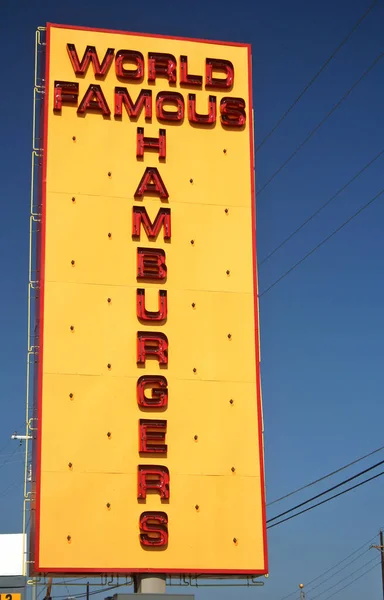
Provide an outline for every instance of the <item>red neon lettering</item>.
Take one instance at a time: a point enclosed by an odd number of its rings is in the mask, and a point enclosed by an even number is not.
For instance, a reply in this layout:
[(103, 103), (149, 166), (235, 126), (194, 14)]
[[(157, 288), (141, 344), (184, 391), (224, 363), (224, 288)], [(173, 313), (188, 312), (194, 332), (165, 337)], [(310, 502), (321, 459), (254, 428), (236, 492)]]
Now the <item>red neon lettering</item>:
[(165, 281), (167, 274), (166, 258), (165, 251), (161, 249), (149, 248), (137, 248), (137, 280), (146, 280)]
[(134, 104), (126, 87), (115, 87), (115, 91), (114, 98), (115, 104), (114, 117), (122, 117), (122, 108), (124, 106), (130, 118), (137, 119), (141, 113), (144, 106), (145, 108), (145, 119), (151, 119), (152, 115), (152, 91), (143, 89), (140, 93), (135, 103)]
[(142, 225), (149, 240), (156, 240), (162, 226), (164, 231), (164, 240), (171, 240), (171, 208), (159, 208), (153, 224), (148, 215), (145, 207), (134, 206), (132, 212), (132, 238), (140, 238), (141, 225)]
[(100, 85), (95, 84), (91, 84), (88, 88), (82, 100), (81, 101), (77, 110), (77, 114), (85, 114), (88, 110), (95, 111), (100, 111), (103, 116), (110, 116), (110, 110), (103, 93)]
[(145, 150), (155, 150), (159, 152), (159, 158), (166, 158), (166, 129), (159, 129), (159, 138), (148, 137), (144, 137), (144, 127), (137, 127), (137, 143), (136, 158), (143, 158)]
[(180, 58), (180, 84), (182, 84), (190, 86), (201, 87), (203, 78), (199, 75), (193, 75), (188, 73), (188, 57), (183, 55)]
[(87, 73), (90, 62), (92, 62), (93, 69), (95, 76), (105, 76), (107, 73), (113, 61), (114, 53), (114, 49), (108, 47), (101, 65), (100, 63), (95, 46), (87, 46), (82, 59), (80, 63), (75, 45), (76, 44), (67, 44), (67, 50), (73, 68), (76, 75), (83, 75)]
[[(229, 61), (224, 59), (220, 59), (206, 58), (206, 88), (212, 88), (229, 89), (233, 87), (234, 81), (234, 68), (233, 64)], [(213, 72), (215, 71), (224, 72), (226, 78), (217, 78), (213, 77)]]
[(166, 335), (162, 333), (139, 331), (137, 334), (137, 364), (146, 366), (145, 365), (147, 357), (151, 357), (157, 359), (160, 365), (168, 365), (168, 339)]
[(164, 53), (148, 52), (148, 82), (155, 82), (157, 76), (163, 76), (167, 78), (170, 83), (176, 83), (176, 58), (170, 54)]
[[(137, 403), (142, 408), (148, 408), (152, 409), (157, 408), (167, 408), (168, 404), (168, 397), (167, 380), (165, 377), (158, 375), (151, 375), (147, 376), (141, 376), (137, 382)], [(151, 396), (146, 396), (144, 391), (151, 390)]]
[(134, 195), (135, 198), (141, 198), (147, 193), (156, 194), (162, 199), (168, 199), (169, 195), (157, 168), (153, 167), (147, 167), (143, 175), (136, 191)]
[[(140, 52), (131, 50), (120, 50), (116, 53), (115, 64), (115, 68), (116, 74), (120, 79), (138, 81), (142, 80), (144, 75), (144, 57)], [(134, 69), (125, 69), (125, 62), (130, 62), (135, 64), (136, 68)]]
[(188, 117), (189, 121), (193, 123), (203, 124), (212, 124), (216, 122), (216, 97), (210, 95), (208, 101), (208, 114), (206, 115), (201, 114), (197, 113), (196, 108), (196, 94), (189, 94), (188, 98)]
[[(173, 122), (177, 121), (179, 122), (183, 121), (185, 109), (183, 95), (177, 92), (161, 92), (157, 95), (156, 102), (156, 114), (158, 119), (164, 121)], [(171, 110), (166, 110), (163, 105), (171, 105), (175, 107), (177, 111)]]
[(139, 419), (139, 452), (144, 454), (146, 453), (167, 454), (167, 446), (165, 443), (166, 437), (167, 421), (165, 420)]
[(223, 126), (234, 127), (239, 128), (244, 126), (246, 122), (246, 114), (245, 110), (246, 104), (243, 98), (239, 98), (223, 97), (220, 103), (221, 122)]
[(148, 311), (145, 307), (145, 289), (141, 289), (137, 289), (136, 301), (137, 307), (137, 316), (141, 321), (150, 322), (156, 321), (154, 322), (164, 321), (167, 317), (167, 290), (159, 290), (159, 294), (158, 303), (159, 308), (158, 311)]
[(167, 523), (168, 525), (168, 517), (166, 513), (160, 512), (149, 511), (141, 514), (139, 523), (140, 531), (140, 541), (143, 546), (155, 546), (159, 548), (167, 546), (169, 537)]
[(146, 499), (147, 491), (152, 491), (158, 493), (162, 499), (169, 499), (170, 495), (170, 482), (169, 471), (167, 467), (159, 465), (138, 465), (138, 499)]
[(54, 105), (53, 107), (54, 111), (61, 111), (63, 103), (73, 104), (77, 105), (79, 90), (79, 86), (76, 82), (54, 81)]

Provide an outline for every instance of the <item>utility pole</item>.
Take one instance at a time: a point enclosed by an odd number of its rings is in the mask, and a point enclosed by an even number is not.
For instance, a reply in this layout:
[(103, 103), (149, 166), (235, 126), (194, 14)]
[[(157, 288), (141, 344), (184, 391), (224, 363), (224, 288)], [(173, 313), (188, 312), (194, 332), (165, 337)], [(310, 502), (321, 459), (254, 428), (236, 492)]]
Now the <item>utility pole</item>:
[(384, 539), (383, 532), (384, 531), (380, 530), (379, 535), (379, 545), (374, 545), (370, 548), (374, 548), (380, 551), (381, 557), (381, 564), (382, 580), (382, 584), (383, 600), (384, 600)]

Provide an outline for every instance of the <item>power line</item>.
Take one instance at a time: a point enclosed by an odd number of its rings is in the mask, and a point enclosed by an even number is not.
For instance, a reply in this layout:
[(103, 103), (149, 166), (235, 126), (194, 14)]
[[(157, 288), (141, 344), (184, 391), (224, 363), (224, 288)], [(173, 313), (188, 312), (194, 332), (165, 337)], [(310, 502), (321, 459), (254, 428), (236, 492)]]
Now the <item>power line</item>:
[(0, 454), (11, 444), (11, 440), (8, 440), (6, 444), (0, 449)]
[(384, 449), (384, 445), (367, 454), (333, 471), (328, 474), (321, 477), (277, 499), (266, 504), (270, 506), (296, 494), (297, 493), (333, 476), (334, 475), (350, 467), (375, 454)]
[[(343, 578), (328, 588), (327, 588), (311, 598), (311, 600), (315, 600), (336, 587), (341, 583), (345, 581), (351, 577), (351, 574), (349, 574)], [(357, 569), (353, 572), (357, 573), (370, 564), (375, 561), (377, 562), (377, 557), (375, 556), (372, 558)]]
[(327, 206), (335, 199), (352, 183), (382, 155), (384, 154), (384, 150), (382, 150), (371, 160), (356, 174), (322, 205), (313, 213), (287, 237), (266, 256), (258, 265), (260, 267), (267, 261), (290, 240), (302, 229), (316, 216)]
[(384, 56), (384, 52), (382, 52), (364, 72), (359, 78), (348, 90), (342, 97), (325, 116), (308, 135), (297, 147), (294, 151), (280, 166), (260, 189), (256, 192), (259, 196), (265, 189), (283, 169), (294, 157), (312, 137), (328, 119), (341, 105), (358, 85), (369, 73)]
[[(103, 588), (95, 589), (97, 590), (92, 590), (89, 592), (89, 596), (94, 595), (100, 593), (107, 592), (110, 590), (130, 585), (127, 581), (123, 583), (114, 585), (115, 586), (104, 586)], [(83, 598), (87, 596), (87, 593), (81, 593), (72, 595), (72, 593), (70, 598), (74, 598), (78, 599)], [(59, 596), (55, 596), (56, 600), (67, 598), (69, 597), (66, 595), (61, 595)]]
[(325, 238), (316, 246), (290, 268), (263, 291), (259, 296), (259, 299), (268, 292), (294, 270), (300, 265), (316, 251), (328, 241), (337, 233), (342, 229), (367, 208), (377, 199), (384, 193), (384, 188), (380, 192), (365, 204), (357, 211), (330, 234)]
[(348, 483), (380, 466), (384, 464), (384, 460), (377, 463), (354, 475), (331, 487), (326, 490), (295, 506), (294, 507), (283, 512), (270, 519), (267, 520), (267, 523), (269, 523), (301, 507), (311, 502)]
[(374, 566), (367, 570), (367, 571), (356, 578), (355, 578), (349, 583), (326, 598), (323, 600), (328, 600), (342, 591), (366, 575), (380, 564), (380, 559)]
[(9, 454), (8, 458), (1, 464), (0, 465), (0, 469), (4, 467), (7, 463), (8, 464), (11, 459), (17, 452), (21, 448), (18, 446), (16, 446), (13, 452)]
[(274, 527), (294, 518), (317, 507), (330, 501), (335, 498), (340, 496), (371, 481), (383, 475), (384, 475), (384, 471), (381, 472), (355, 485), (326, 499), (314, 505), (285, 518), (278, 522), (267, 526), (268, 529)]
[[(376, 539), (377, 536), (375, 535), (350, 554), (340, 561), (313, 579), (304, 584), (307, 589), (313, 583), (324, 577), (326, 575), (364, 548), (369, 544)], [(286, 600), (292, 596), (297, 594), (297, 589), (296, 589), (290, 593), (279, 600)], [(345, 566), (349, 566), (353, 561), (351, 561)], [(360, 558), (365, 551), (357, 557)], [(318, 586), (314, 586), (316, 587), (311, 589), (314, 589)]]
[(87, 578), (87, 576), (83, 575), (85, 576), (81, 576), (68, 580), (64, 580), (64, 583), (67, 584), (79, 581), (79, 580), (83, 580)]
[[(361, 553), (356, 557), (354, 558), (345, 565), (331, 575), (324, 581), (318, 583), (310, 589), (311, 593), (316, 589), (322, 586), (327, 581), (334, 577), (347, 568), (352, 564), (358, 560), (365, 554), (370, 551), (369, 547)], [(313, 600), (315, 599), (310, 599)]]
[(345, 37), (316, 73), (290, 106), (280, 118), (255, 150), (258, 152), (265, 143), (285, 119), (291, 111), (326, 68), (331, 61), (346, 43), (359, 26), (373, 9), (379, 0), (375, 0), (368, 8), (366, 11), (355, 24)]

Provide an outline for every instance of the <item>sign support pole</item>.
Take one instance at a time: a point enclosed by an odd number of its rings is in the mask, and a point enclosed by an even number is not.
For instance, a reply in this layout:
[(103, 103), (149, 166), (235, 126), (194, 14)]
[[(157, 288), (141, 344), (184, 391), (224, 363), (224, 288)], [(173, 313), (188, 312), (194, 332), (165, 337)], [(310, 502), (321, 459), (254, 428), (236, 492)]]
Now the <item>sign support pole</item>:
[(141, 574), (135, 577), (135, 592), (139, 594), (145, 594), (152, 593), (161, 594), (166, 592), (166, 575), (158, 574), (154, 575), (150, 574)]

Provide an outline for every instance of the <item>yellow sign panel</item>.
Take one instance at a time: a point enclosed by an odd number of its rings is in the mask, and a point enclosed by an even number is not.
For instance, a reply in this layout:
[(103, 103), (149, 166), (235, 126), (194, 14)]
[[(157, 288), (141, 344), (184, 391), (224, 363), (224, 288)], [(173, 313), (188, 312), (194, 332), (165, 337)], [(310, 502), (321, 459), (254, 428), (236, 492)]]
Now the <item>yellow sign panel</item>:
[(16, 593), (9, 592), (5, 593), (1, 593), (0, 596), (0, 600), (21, 600), (21, 595), (20, 593)]
[(41, 258), (40, 337), (35, 572), (124, 572), (264, 574), (267, 570), (256, 279), (250, 55), (248, 46), (52, 26), (47, 29), (47, 45)]

